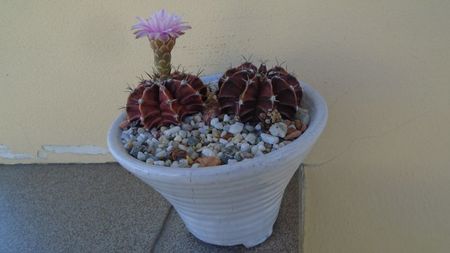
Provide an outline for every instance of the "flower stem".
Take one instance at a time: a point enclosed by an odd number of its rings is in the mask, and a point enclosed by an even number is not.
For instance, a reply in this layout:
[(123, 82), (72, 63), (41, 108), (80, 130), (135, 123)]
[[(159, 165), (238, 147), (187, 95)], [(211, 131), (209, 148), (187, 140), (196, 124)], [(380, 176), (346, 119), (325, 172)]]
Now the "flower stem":
[(154, 63), (159, 74), (162, 79), (165, 79), (169, 77), (171, 70), (171, 51), (173, 48), (175, 44), (175, 39), (173, 38), (169, 38), (169, 39), (165, 41), (161, 40), (150, 40), (150, 45), (154, 52)]

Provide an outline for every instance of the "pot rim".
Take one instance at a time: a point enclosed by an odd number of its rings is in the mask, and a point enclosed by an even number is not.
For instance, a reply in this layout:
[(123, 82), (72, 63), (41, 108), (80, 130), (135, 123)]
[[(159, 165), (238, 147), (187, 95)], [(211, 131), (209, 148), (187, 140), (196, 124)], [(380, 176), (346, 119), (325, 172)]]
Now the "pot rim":
[[(123, 111), (114, 121), (108, 132), (107, 143), (109, 149), (113, 157), (117, 160), (125, 167), (132, 168), (137, 172), (145, 174), (153, 174), (164, 177), (178, 177), (182, 176), (193, 177), (205, 177), (223, 175), (229, 176), (237, 171), (245, 172), (251, 174), (260, 172), (265, 166), (257, 166), (268, 160), (283, 160), (292, 152), (284, 152), (290, 150), (295, 149), (295, 153), (301, 154), (308, 152), (326, 126), (328, 114), (327, 104), (321, 95), (309, 85), (307, 83), (300, 81), (303, 92), (303, 98), (307, 100), (306, 104), (309, 111), (315, 110), (314, 114), (310, 114), (310, 123), (308, 127), (302, 135), (289, 144), (279, 149), (260, 156), (235, 163), (216, 166), (193, 168), (169, 167), (154, 165), (149, 165), (129, 155), (123, 146), (120, 139), (121, 130), (119, 126), (124, 119), (126, 115)], [(221, 75), (217, 74), (204, 77), (203, 80), (217, 80)]]

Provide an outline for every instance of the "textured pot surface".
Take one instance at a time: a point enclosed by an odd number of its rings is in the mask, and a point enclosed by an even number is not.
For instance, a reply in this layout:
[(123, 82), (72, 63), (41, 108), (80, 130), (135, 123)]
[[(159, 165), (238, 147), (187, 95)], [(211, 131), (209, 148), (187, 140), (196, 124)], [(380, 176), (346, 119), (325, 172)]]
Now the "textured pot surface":
[[(108, 146), (111, 153), (122, 166), (151, 186), (165, 197), (174, 207), (192, 234), (203, 241), (214, 244), (227, 246), (243, 244), (247, 247), (254, 246), (264, 241), (271, 235), (273, 225), (276, 220), (284, 191), (291, 178), (310, 150), (325, 127), (327, 119), (327, 105), (321, 96), (307, 84), (301, 83), (304, 91), (303, 106), (309, 109), (311, 121), (308, 128), (301, 136), (291, 143), (277, 150), (256, 158), (245, 160), (234, 164), (202, 168), (176, 168), (148, 165), (130, 156), (121, 144), (120, 137), (121, 132), (119, 125), (125, 117), (124, 112), (115, 120), (108, 134)], [(202, 78), (206, 82), (218, 80), (219, 75)]]

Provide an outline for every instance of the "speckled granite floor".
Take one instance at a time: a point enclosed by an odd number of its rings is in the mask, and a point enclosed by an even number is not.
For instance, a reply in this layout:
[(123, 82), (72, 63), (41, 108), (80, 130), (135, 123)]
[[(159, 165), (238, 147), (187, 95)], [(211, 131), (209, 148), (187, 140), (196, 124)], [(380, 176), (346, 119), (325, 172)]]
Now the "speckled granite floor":
[(300, 225), (299, 212), (299, 177), (297, 172), (286, 190), (279, 216), (274, 228), (274, 233), (266, 242), (253, 248), (247, 249), (241, 246), (229, 247), (220, 247), (201, 242), (188, 232), (175, 210), (156, 192), (115, 163), (102, 164), (4, 165), (0, 165), (0, 252), (122, 252), (299, 252)]

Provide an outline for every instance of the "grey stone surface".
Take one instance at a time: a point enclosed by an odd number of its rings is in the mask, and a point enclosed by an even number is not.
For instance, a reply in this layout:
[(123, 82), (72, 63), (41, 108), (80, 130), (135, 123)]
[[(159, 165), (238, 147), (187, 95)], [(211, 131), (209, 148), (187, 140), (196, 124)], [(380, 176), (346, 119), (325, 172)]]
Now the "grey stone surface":
[(115, 163), (103, 164), (25, 165), (0, 165), (0, 253), (20, 252), (178, 252), (299, 252), (300, 222), (299, 213), (301, 213), (299, 179), (298, 173), (294, 176), (286, 190), (278, 218), (275, 224), (273, 235), (264, 243), (249, 249), (242, 246), (224, 247), (207, 244), (197, 239), (188, 232), (175, 210), (156, 192)]
[(176, 211), (172, 207), (169, 216), (162, 232), (155, 245), (154, 252), (161, 253), (169, 252), (198, 253), (254, 252), (295, 252), (299, 252), (300, 224), (299, 214), (301, 209), (299, 198), (300, 194), (299, 179), (302, 179), (297, 172), (292, 179), (285, 192), (278, 218), (274, 226), (273, 234), (263, 243), (257, 246), (247, 249), (243, 246), (224, 247), (207, 244), (199, 240), (189, 233)]
[(150, 252), (154, 242), (160, 232), (170, 206), (160, 195), (116, 164), (32, 165), (16, 165), (12, 166), (0, 165), (0, 253), (15, 252)]

